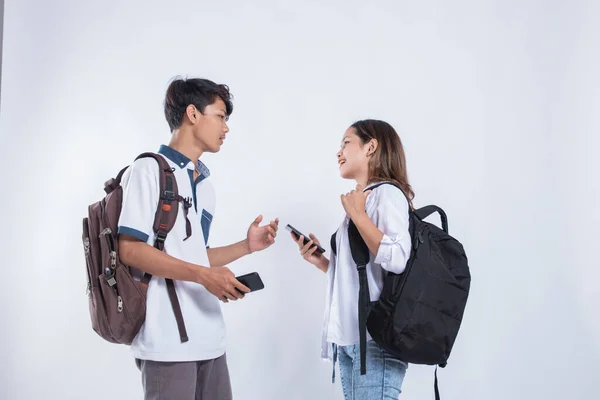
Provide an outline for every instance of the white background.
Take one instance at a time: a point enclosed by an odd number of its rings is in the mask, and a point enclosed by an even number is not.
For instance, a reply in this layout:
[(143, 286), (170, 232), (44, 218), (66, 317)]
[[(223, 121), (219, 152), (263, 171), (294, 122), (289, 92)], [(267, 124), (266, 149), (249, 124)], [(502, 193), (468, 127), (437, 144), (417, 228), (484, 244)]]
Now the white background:
[[(141, 379), (127, 348), (103, 342), (90, 328), (80, 224), (89, 204), (102, 198), (103, 183), (142, 151), (155, 150), (170, 137), (162, 112), (162, 100), (169, 80), (176, 75), (205, 77), (230, 85), (236, 101), (230, 132), (221, 153), (202, 158), (211, 169), (218, 203), (210, 238), (214, 247), (243, 239), (249, 223), (260, 213), (315, 233), (325, 244), (344, 215), (338, 196), (354, 186), (339, 177), (335, 157), (344, 130), (358, 118), (380, 118), (392, 123), (404, 140), (417, 207), (433, 203), (447, 210), (451, 233), (465, 245), (472, 270), (472, 288), (464, 322), (447, 368), (439, 372), (443, 400), (589, 399), (595, 396), (600, 348), (598, 229), (600, 218), (599, 149), (600, 57), (599, 3), (595, 1), (327, 1), (170, 1), (56, 1), (6, 0), (0, 148), (2, 193), (0, 302), (2, 311), (0, 399), (141, 399)], [(273, 248), (230, 265), (237, 274), (258, 270), (267, 288), (224, 308), (229, 336), (229, 361), (235, 399), (342, 399), (338, 381), (332, 386), (330, 364), (320, 360), (319, 345), (324, 303), (325, 276), (301, 259), (284, 229)], [(402, 399), (433, 399), (433, 367), (409, 366)]]

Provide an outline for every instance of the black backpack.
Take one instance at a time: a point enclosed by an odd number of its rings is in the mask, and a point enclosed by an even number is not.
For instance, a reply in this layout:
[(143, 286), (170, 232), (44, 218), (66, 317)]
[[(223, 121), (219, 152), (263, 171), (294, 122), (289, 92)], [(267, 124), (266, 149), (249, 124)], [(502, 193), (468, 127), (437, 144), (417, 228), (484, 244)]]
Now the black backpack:
[[(369, 250), (353, 222), (349, 223), (348, 231), (351, 252), (358, 271), (360, 284), (359, 299), (359, 318), (361, 374), (366, 374), (366, 329), (377, 344), (389, 353), (406, 362), (414, 364), (436, 365), (435, 382), (435, 397), (439, 400), (437, 377), (437, 367), (445, 367), (460, 327), (469, 292), (471, 278), (467, 257), (461, 243), (449, 235), (447, 217), (442, 208), (432, 205), (415, 210), (409, 209), (409, 228), (412, 244), (412, 250), (405, 269), (401, 274), (387, 272), (380, 298), (374, 302), (370, 301), (366, 270), (370, 257)], [(443, 229), (422, 220), (436, 212), (440, 214)], [(336, 253), (336, 232), (331, 238), (331, 250)], [(383, 182), (364, 190), (372, 190), (383, 184), (391, 184), (403, 192), (398, 186), (390, 182)]]

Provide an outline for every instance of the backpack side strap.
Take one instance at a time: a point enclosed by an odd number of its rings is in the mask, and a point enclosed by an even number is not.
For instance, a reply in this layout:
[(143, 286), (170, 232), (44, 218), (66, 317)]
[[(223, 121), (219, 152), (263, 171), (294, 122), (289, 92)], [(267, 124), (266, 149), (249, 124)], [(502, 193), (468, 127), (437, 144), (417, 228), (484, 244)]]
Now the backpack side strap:
[[(136, 159), (148, 157), (155, 159), (159, 165), (159, 190), (160, 196), (153, 227), (154, 232), (156, 232), (156, 238), (154, 247), (161, 251), (164, 251), (164, 244), (168, 234), (174, 228), (178, 213), (179, 202), (183, 202), (186, 221), (186, 239), (191, 236), (191, 224), (187, 216), (187, 212), (192, 202), (182, 197), (178, 194), (178, 189), (176, 180), (171, 167), (168, 163), (161, 155), (153, 153), (144, 153), (139, 155)], [(173, 280), (166, 278), (167, 290), (175, 316), (181, 341), (183, 343), (189, 341), (180, 305), (176, 292)], [(152, 278), (151, 274), (145, 273), (141, 282), (147, 286)]]

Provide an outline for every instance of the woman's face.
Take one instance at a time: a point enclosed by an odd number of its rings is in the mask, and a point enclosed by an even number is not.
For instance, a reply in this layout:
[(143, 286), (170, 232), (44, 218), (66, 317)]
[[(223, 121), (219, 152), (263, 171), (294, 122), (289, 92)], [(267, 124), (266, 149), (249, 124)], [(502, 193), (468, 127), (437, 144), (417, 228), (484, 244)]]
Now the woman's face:
[(368, 167), (367, 146), (362, 145), (360, 138), (357, 135), (355, 129), (351, 127), (344, 134), (341, 144), (341, 148), (337, 155), (338, 164), (341, 177), (345, 179), (353, 179), (358, 180), (368, 174)]

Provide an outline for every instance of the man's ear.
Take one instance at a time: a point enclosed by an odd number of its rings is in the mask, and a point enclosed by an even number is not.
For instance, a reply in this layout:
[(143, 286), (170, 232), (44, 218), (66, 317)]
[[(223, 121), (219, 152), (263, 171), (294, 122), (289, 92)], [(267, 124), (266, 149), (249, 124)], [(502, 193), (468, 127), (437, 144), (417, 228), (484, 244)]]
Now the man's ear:
[(200, 114), (199, 110), (192, 104), (191, 104), (186, 107), (186, 109), (185, 114), (191, 123), (194, 124), (198, 121)]

